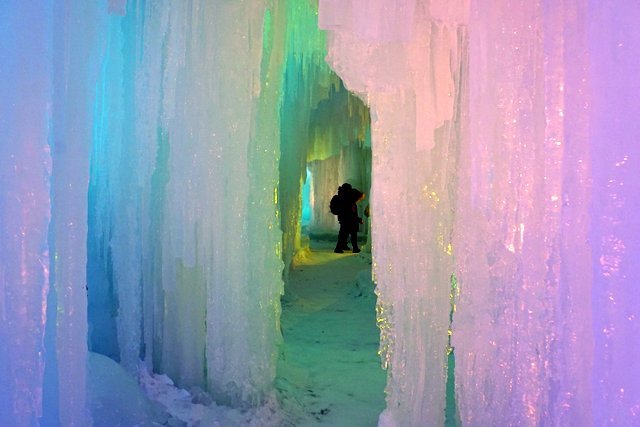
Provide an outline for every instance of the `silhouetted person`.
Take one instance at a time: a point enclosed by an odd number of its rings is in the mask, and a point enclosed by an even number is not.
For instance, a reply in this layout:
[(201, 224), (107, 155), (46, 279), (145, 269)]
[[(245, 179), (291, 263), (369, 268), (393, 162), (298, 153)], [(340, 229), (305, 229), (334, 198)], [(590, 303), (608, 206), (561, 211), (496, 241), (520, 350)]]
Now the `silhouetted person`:
[(338, 241), (334, 252), (338, 253), (342, 253), (349, 248), (347, 244), (347, 240), (350, 235), (353, 251), (353, 253), (361, 252), (358, 246), (357, 235), (359, 227), (363, 220), (358, 216), (357, 203), (364, 198), (364, 194), (360, 191), (352, 188), (350, 184), (344, 183), (338, 190), (339, 205), (338, 210), (338, 220), (340, 224), (340, 228), (338, 236)]

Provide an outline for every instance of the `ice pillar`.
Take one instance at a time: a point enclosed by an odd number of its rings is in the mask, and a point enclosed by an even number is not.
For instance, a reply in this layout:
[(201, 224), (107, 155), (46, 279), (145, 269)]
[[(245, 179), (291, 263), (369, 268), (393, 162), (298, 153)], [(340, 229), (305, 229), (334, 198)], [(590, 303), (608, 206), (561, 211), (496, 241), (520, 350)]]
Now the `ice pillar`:
[(87, 198), (89, 175), (89, 155), (93, 130), (96, 82), (102, 53), (100, 44), (103, 28), (100, 22), (105, 12), (97, 5), (80, 1), (69, 0), (55, 7), (53, 113), (51, 141), (53, 164), (52, 205), (52, 237), (55, 242), (52, 277), (56, 289), (57, 303), (56, 318), (48, 320), (56, 322), (56, 346), (59, 390), (60, 422), (64, 425), (85, 425), (91, 422), (86, 400), (87, 354), (87, 281), (86, 277), (87, 253)]
[(39, 8), (19, 0), (0, 4), (0, 26), (3, 30), (3, 36), (0, 40), (0, 107), (0, 425), (34, 425), (42, 414), (42, 383), (44, 364), (44, 334), (49, 276), (48, 226), (50, 219), (50, 191), (51, 161), (48, 140), (51, 114), (52, 72), (52, 3), (47, 1)]
[[(456, 271), (460, 285), (460, 298), (454, 320), (453, 339), (456, 357), (456, 380), (462, 424), (536, 425), (542, 422), (585, 424), (589, 419), (590, 401), (585, 389), (589, 377), (591, 337), (584, 325), (590, 323), (589, 277), (584, 274), (584, 266), (589, 264), (589, 249), (585, 241), (587, 226), (585, 214), (589, 196), (584, 187), (588, 184), (584, 102), (585, 50), (579, 7), (554, 2), (486, 5), (472, 2), (469, 23), (469, 129), (461, 153), (455, 240)], [(578, 54), (567, 68), (568, 52)]]
[(275, 373), (276, 344), (279, 338), (279, 296), (282, 290), (281, 237), (277, 214), (277, 195), (279, 147), (278, 105), (286, 15), (283, 6), (261, 2), (225, 3), (204, 1), (159, 3), (128, 1), (124, 16), (111, 18), (105, 61), (101, 73), (95, 144), (92, 161), (92, 238), (96, 261), (91, 263), (104, 270), (96, 282), (96, 302), (106, 302), (113, 319), (106, 312), (92, 319), (105, 330), (117, 329), (116, 349), (123, 364), (133, 372), (140, 358), (155, 370), (169, 375), (181, 387), (199, 386), (210, 391), (218, 402), (233, 405), (257, 405), (267, 399)]
[[(140, 49), (140, 32), (154, 30), (154, 21), (150, 18), (148, 28), (141, 28), (140, 23), (144, 18), (144, 8), (131, 1), (127, 13), (109, 16), (98, 85), (91, 165), (91, 183), (89, 197), (91, 203), (89, 244), (92, 250), (88, 273), (91, 281), (89, 295), (92, 351), (102, 352), (117, 359), (129, 372), (135, 372), (142, 354), (143, 304), (142, 274), (143, 269), (141, 248), (145, 241), (141, 232), (142, 221), (150, 215), (143, 212), (143, 190), (148, 186), (155, 158), (156, 138), (160, 133), (154, 127), (150, 138), (148, 129), (150, 125), (147, 115), (143, 114), (145, 107), (154, 112), (157, 107), (153, 102), (158, 95), (146, 93), (146, 103), (142, 99), (143, 90), (137, 84), (136, 73), (146, 77), (140, 69), (141, 58), (147, 58), (156, 52), (151, 45), (144, 57)], [(154, 300), (152, 292), (148, 292), (145, 304)]]
[(591, 219), (589, 237), (592, 248), (592, 271), (593, 276), (592, 299), (594, 348), (592, 385), (593, 425), (637, 425), (640, 421), (640, 296), (637, 289), (640, 273), (640, 186), (638, 178), (640, 167), (640, 125), (637, 119), (640, 113), (639, 83), (640, 63), (637, 53), (640, 49), (640, 32), (636, 24), (640, 16), (640, 6), (637, 2), (624, 1), (606, 5), (591, 0), (588, 4), (588, 37), (590, 68), (590, 135), (592, 194), (589, 209)]
[(460, 94), (466, 35), (460, 24), (465, 18), (463, 2), (453, 7), (447, 2), (400, 2), (320, 1), (320, 27), (330, 29), (328, 62), (345, 82), (346, 87), (368, 101), (371, 109), (372, 183), (372, 237), (374, 257), (374, 272), (379, 298), (379, 318), (383, 363), (389, 370), (387, 389), (387, 409), (380, 417), (381, 425), (442, 425), (444, 421), (444, 399), (450, 276), (453, 271), (451, 239), (454, 195), (450, 184), (454, 179), (459, 141)]
[[(0, 226), (2, 230), (0, 249), (0, 333), (1, 387), (0, 420), (7, 425), (35, 425), (40, 417), (47, 422), (59, 422), (65, 425), (84, 425), (91, 422), (86, 408), (86, 236), (88, 161), (92, 125), (93, 97), (99, 48), (99, 8), (82, 2), (66, 1), (59, 4), (46, 3), (37, 8), (18, 2), (4, 3), (0, 12), (4, 34), (0, 47), (2, 60), (0, 152)], [(42, 413), (43, 394), (51, 397), (50, 410), (56, 414)], [(49, 369), (56, 369), (51, 382), (43, 380), (45, 358)], [(48, 299), (50, 283), (55, 286), (57, 298)], [(55, 339), (42, 340), (46, 325), (48, 333), (55, 333)], [(51, 309), (46, 306), (50, 302), (57, 304)]]
[[(639, 188), (630, 171), (637, 170), (638, 131), (637, 116), (638, 32), (631, 23), (638, 17), (638, 7), (633, 1), (606, 5), (586, 1), (404, 2), (338, 2), (320, 1), (320, 26), (331, 30), (328, 60), (350, 89), (367, 95), (372, 108), (374, 269), (380, 295), (383, 354), (390, 367), (388, 407), (381, 422), (441, 425), (440, 381), (442, 321), (446, 271), (456, 274), (461, 291), (453, 323), (458, 405), (463, 425), (537, 425), (542, 424), (630, 425), (638, 418), (638, 301), (633, 286), (638, 275), (637, 209)], [(409, 239), (398, 239), (397, 223), (413, 231)], [(419, 203), (406, 197), (421, 188)], [(421, 256), (406, 257), (407, 248)], [(396, 213), (398, 205), (412, 213)], [(453, 258), (438, 253), (438, 245)]]
[(456, 378), (462, 422), (472, 424), (536, 425), (540, 423), (594, 425), (629, 425), (637, 422), (638, 384), (633, 354), (638, 353), (636, 296), (627, 292), (637, 273), (633, 259), (637, 259), (637, 220), (631, 212), (639, 202), (636, 181), (628, 175), (637, 153), (638, 126), (628, 120), (628, 114), (637, 114), (638, 102), (624, 94), (637, 91), (638, 60), (625, 52), (638, 48), (638, 34), (627, 20), (638, 15), (638, 7), (630, 3), (602, 6), (581, 1), (560, 2), (484, 4), (472, 3), (469, 78), (469, 142), (464, 145), (461, 162), (470, 166), (461, 170), (455, 246), (461, 290), (453, 335), (456, 352)]

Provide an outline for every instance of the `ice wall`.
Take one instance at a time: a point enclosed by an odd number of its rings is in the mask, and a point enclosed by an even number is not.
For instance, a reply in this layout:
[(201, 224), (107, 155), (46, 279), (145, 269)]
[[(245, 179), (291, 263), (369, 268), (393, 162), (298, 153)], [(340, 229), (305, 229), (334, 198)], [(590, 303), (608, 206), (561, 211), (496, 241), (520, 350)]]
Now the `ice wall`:
[(87, 279), (86, 275), (87, 255), (87, 192), (89, 177), (89, 156), (93, 127), (96, 84), (102, 53), (104, 12), (100, 5), (73, 0), (57, 5), (54, 9), (53, 58), (53, 81), (51, 131), (49, 137), (52, 159), (52, 224), (50, 234), (54, 249), (51, 275), (55, 290), (57, 308), (55, 318), (47, 320), (56, 324), (56, 335), (55, 348), (57, 359), (59, 419), (62, 425), (87, 425), (91, 420), (86, 401), (87, 365)]
[(637, 218), (628, 210), (637, 206), (638, 186), (628, 171), (637, 152), (638, 127), (626, 119), (638, 111), (638, 102), (624, 95), (637, 89), (638, 60), (624, 49), (638, 49), (638, 31), (626, 19), (637, 16), (640, 9), (636, 4), (622, 3), (607, 6), (580, 2), (530, 4), (495, 3), (490, 7), (472, 2), (470, 23), (469, 108), (469, 143), (464, 145), (461, 163), (471, 166), (461, 173), (455, 247), (462, 291), (454, 323), (454, 339), (460, 410), (464, 424), (483, 424), (501, 422), (510, 425), (637, 425), (639, 377), (635, 365), (638, 348), (636, 297), (631, 285), (637, 275)]
[(462, 19), (439, 9), (446, 3), (431, 2), (431, 6), (411, 1), (396, 2), (393, 7), (387, 2), (343, 2), (321, 1), (320, 6), (320, 27), (330, 29), (328, 61), (345, 82), (345, 86), (370, 102), (372, 122), (372, 236), (374, 259), (374, 273), (378, 288), (382, 363), (390, 370), (387, 387), (387, 409), (380, 417), (381, 425), (444, 425), (445, 364), (449, 307), (449, 279), (453, 269), (451, 238), (455, 194), (450, 184), (454, 182), (459, 141), (460, 101), (455, 99), (462, 85), (461, 70), (465, 52), (465, 32), (457, 26)]
[[(49, 269), (50, 259), (47, 237), (50, 218), (50, 186), (51, 160), (48, 142), (52, 85), (51, 62), (52, 7), (43, 7), (32, 13), (32, 6), (17, 1), (3, 3), (0, 7), (0, 26), (5, 34), (0, 40), (0, 73), (3, 77), (0, 81), (0, 425), (34, 425), (42, 414), (42, 388), (44, 364), (44, 331), (46, 320), (46, 299), (49, 287)], [(14, 104), (17, 99), (21, 100), (18, 109)]]
[(454, 247), (461, 293), (454, 321), (453, 342), (456, 349), (456, 376), (461, 417), (465, 424), (496, 423), (498, 413), (506, 425), (570, 424), (589, 425), (592, 419), (589, 393), (592, 351), (591, 306), (590, 248), (588, 244), (588, 149), (585, 80), (587, 69), (584, 36), (584, 15), (579, 4), (547, 2), (517, 6), (496, 3), (489, 7), (472, 2), (470, 19), (469, 104), (469, 142), (464, 145), (460, 163), (469, 166), (461, 171), (457, 225)]
[[(2, 6), (2, 20), (11, 37), (3, 38), (3, 98), (2, 159), (3, 235), (14, 244), (2, 244), (3, 391), (2, 412), (10, 424), (31, 423), (43, 414), (43, 422), (84, 425), (90, 423), (85, 406), (87, 345), (116, 359), (132, 374), (141, 360), (155, 370), (169, 374), (181, 387), (200, 386), (212, 393), (218, 402), (239, 406), (260, 404), (271, 395), (279, 330), (279, 297), (282, 290), (282, 259), (290, 261), (299, 222), (299, 191), (301, 172), (306, 167), (310, 111), (340, 83), (324, 62), (324, 36), (317, 30), (315, 8), (300, 2), (151, 2), (114, 0), (104, 4), (48, 3), (38, 14), (13, 1)], [(30, 340), (19, 339), (11, 331), (20, 329)], [(280, 142), (288, 153), (280, 163)], [(279, 121), (281, 112), (288, 114), (286, 124)], [(51, 411), (40, 409), (43, 398)], [(284, 240), (279, 229), (286, 223)], [(313, 38), (304, 32), (312, 27)]]
[(279, 105), (280, 113), (280, 149), (281, 155), (279, 167), (280, 182), (278, 199), (283, 233), (283, 258), (285, 266), (285, 275), (295, 253), (301, 248), (300, 221), (302, 208), (301, 187), (306, 174), (312, 110), (340, 86), (339, 79), (332, 73), (323, 59), (326, 53), (326, 41), (323, 33), (318, 30), (316, 9), (308, 2), (286, 2), (286, 33), (284, 41), (284, 68), (282, 76), (282, 94)]
[(199, 386), (209, 391), (219, 404), (256, 405), (267, 399), (275, 373), (276, 344), (279, 338), (279, 297), (282, 290), (281, 236), (277, 214), (279, 135), (277, 109), (282, 61), (285, 12), (282, 6), (260, 2), (235, 3), (193, 2), (128, 2), (124, 16), (111, 16), (106, 54), (102, 70), (95, 145), (92, 160), (92, 199), (95, 203), (90, 238), (97, 247), (95, 265), (104, 265), (101, 277), (89, 286), (113, 286), (113, 291), (96, 292), (96, 303), (107, 303), (116, 317), (101, 316), (102, 330), (116, 329), (119, 360), (130, 371), (135, 371), (139, 358), (157, 371), (166, 373), (181, 387)]
[(457, 275), (460, 292), (453, 321), (458, 409), (463, 425), (632, 425), (637, 423), (639, 378), (635, 367), (638, 351), (637, 297), (632, 285), (637, 274), (637, 220), (638, 186), (631, 173), (638, 148), (637, 97), (638, 60), (632, 51), (637, 50), (639, 33), (631, 24), (640, 10), (632, 1), (605, 6), (585, 1), (553, 2), (419, 2), (342, 2), (320, 1), (320, 26), (331, 30), (328, 60), (349, 88), (368, 96), (372, 110), (374, 272), (378, 283), (383, 362), (390, 367), (387, 408), (380, 419), (382, 425), (441, 425), (443, 412), (444, 325), (450, 273)]
[(637, 2), (625, 1), (613, 4), (602, 4), (591, 1), (588, 6), (586, 23), (589, 54), (590, 111), (590, 127), (589, 140), (592, 192), (589, 209), (591, 219), (588, 237), (592, 246), (593, 301), (592, 310), (594, 344), (591, 398), (593, 402), (593, 425), (632, 425), (640, 423), (640, 308), (640, 296), (636, 288), (640, 275), (640, 183), (637, 178), (640, 167), (640, 125), (637, 118), (640, 113), (640, 84), (637, 77), (640, 72), (640, 59), (637, 54), (640, 49), (640, 32), (636, 24), (640, 18), (640, 6)]
[(4, 425), (34, 425), (39, 422), (68, 425), (88, 425), (91, 421), (86, 406), (86, 233), (88, 164), (95, 85), (99, 52), (101, 23), (98, 6), (74, 1), (56, 3), (46, 2), (37, 8), (20, 2), (5, 2), (0, 8), (3, 32), (0, 50), (2, 60), (0, 152), (0, 226), (3, 232), (0, 247), (0, 389), (0, 423)]

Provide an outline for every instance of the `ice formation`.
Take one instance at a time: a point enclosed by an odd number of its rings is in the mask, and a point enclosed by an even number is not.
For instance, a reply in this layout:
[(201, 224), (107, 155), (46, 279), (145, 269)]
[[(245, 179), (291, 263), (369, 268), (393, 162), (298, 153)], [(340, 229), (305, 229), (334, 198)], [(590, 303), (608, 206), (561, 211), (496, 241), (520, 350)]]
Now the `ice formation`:
[[(254, 0), (242, 2), (113, 0), (108, 2), (45, 1), (38, 8), (17, 0), (0, 3), (0, 323), (0, 425), (90, 425), (87, 399), (89, 350), (106, 354), (134, 375), (141, 360), (149, 371), (168, 375), (178, 386), (206, 388), (217, 403), (244, 408), (272, 401), (283, 279), (300, 243), (301, 189), (308, 165), (314, 180), (312, 231), (335, 231), (335, 219), (328, 215), (328, 197), (343, 180), (370, 190), (374, 271), (378, 291), (382, 364), (388, 368), (387, 407), (379, 419), (382, 425), (444, 425), (448, 331), (455, 353), (456, 402), (461, 425), (635, 425), (640, 417), (640, 295), (634, 287), (640, 279), (639, 87), (640, 7), (637, 2), (473, 0), (338, 0), (300, 1)], [(449, 330), (451, 302), (457, 307)], [(450, 291), (453, 276), (459, 293)]]
[[(50, 256), (47, 244), (48, 226), (51, 216), (51, 204), (49, 197), (51, 166), (50, 149), (48, 145), (48, 119), (52, 85), (51, 66), (48, 56), (50, 52), (51, 9), (42, 9), (30, 14), (30, 7), (16, 3), (10, 15), (0, 8), (0, 26), (6, 31), (24, 36), (9, 43), (4, 36), (0, 46), (4, 60), (0, 62), (0, 75), (13, 77), (0, 79), (0, 242), (0, 423), (6, 425), (13, 422), (25, 425), (35, 420), (42, 412), (42, 385), (45, 360), (43, 350), (46, 316), (46, 298), (49, 288), (49, 272)], [(20, 27), (28, 23), (33, 35), (27, 39)], [(9, 100), (22, 99), (16, 107)]]
[(448, 317), (449, 277), (454, 272), (460, 285), (453, 325), (458, 410), (463, 425), (631, 425), (638, 422), (640, 397), (637, 357), (640, 343), (637, 298), (632, 284), (638, 276), (637, 214), (639, 187), (633, 176), (639, 150), (636, 116), (640, 104), (626, 95), (637, 91), (639, 33), (631, 22), (640, 10), (632, 1), (607, 6), (591, 2), (435, 1), (369, 2), (321, 0), (320, 27), (330, 30), (328, 60), (348, 87), (370, 100), (372, 113), (373, 191), (373, 250), (379, 294), (384, 363), (389, 363), (388, 406), (380, 421), (386, 425), (415, 425), (426, 419), (432, 425), (443, 425), (444, 409), (445, 342)]
[[(96, 250), (93, 265), (108, 278), (96, 281), (96, 285), (108, 283), (114, 290), (92, 297), (93, 277), (89, 277), (89, 303), (118, 314), (113, 316), (103, 315), (93, 328), (117, 332), (111, 340), (120, 363), (133, 373), (141, 357), (150, 368), (170, 376), (181, 387), (197, 386), (208, 389), (219, 402), (235, 405), (256, 405), (265, 398), (273, 378), (278, 330), (279, 297), (282, 290), (279, 227), (274, 199), (277, 187), (278, 136), (276, 104), (279, 82), (277, 77), (278, 51), (263, 49), (278, 27), (265, 27), (265, 4), (220, 4), (205, 1), (175, 4), (128, 3), (125, 16), (111, 16), (96, 106), (96, 140), (91, 161), (90, 196), (93, 212), (89, 242)], [(90, 336), (92, 345), (100, 345), (101, 333)]]

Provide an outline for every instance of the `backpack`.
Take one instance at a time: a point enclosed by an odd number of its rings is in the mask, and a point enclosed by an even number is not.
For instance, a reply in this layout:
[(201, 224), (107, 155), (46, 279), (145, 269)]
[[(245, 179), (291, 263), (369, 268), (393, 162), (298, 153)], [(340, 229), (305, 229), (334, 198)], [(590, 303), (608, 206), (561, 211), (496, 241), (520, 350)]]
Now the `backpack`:
[(330, 209), (331, 213), (335, 215), (339, 215), (340, 213), (340, 209), (341, 201), (339, 196), (338, 195), (334, 195), (331, 200), (330, 203)]

